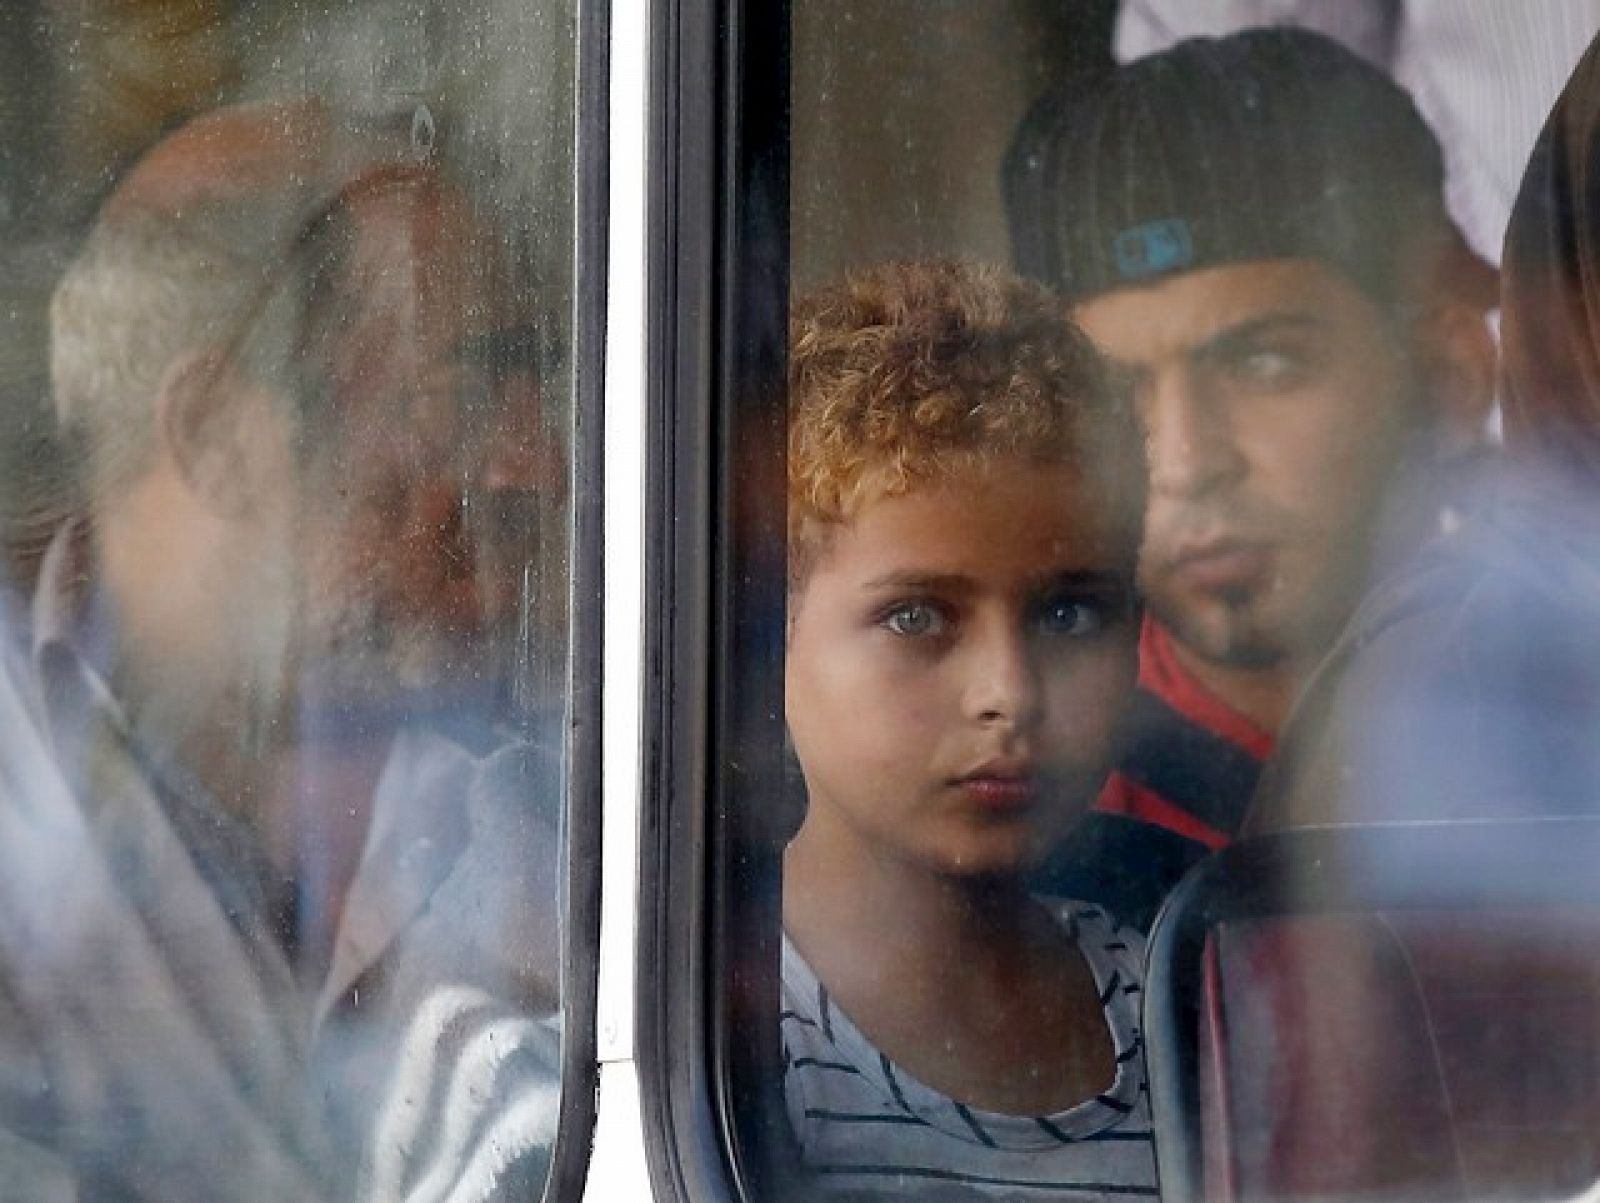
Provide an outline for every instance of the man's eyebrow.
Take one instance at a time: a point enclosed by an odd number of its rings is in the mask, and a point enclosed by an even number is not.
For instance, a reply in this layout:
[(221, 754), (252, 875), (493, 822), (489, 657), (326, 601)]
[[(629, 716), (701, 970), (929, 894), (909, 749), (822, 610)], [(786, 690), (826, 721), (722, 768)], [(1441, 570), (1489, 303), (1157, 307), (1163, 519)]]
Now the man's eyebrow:
[(1264, 337), (1283, 332), (1316, 328), (1324, 324), (1322, 318), (1312, 310), (1291, 310), (1268, 314), (1258, 318), (1247, 320), (1219, 332), (1197, 345), (1191, 352), (1192, 358), (1205, 359), (1222, 358)]

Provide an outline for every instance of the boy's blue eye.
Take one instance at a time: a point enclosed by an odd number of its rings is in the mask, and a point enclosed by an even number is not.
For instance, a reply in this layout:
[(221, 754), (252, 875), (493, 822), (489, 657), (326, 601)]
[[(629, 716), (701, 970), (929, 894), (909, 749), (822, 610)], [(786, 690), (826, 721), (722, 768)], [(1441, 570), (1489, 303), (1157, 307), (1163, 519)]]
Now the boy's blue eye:
[(1066, 598), (1058, 598), (1045, 603), (1038, 616), (1039, 625), (1046, 633), (1074, 637), (1086, 637), (1099, 633), (1108, 622), (1107, 607), (1101, 602)]
[(894, 634), (907, 637), (925, 637), (943, 633), (947, 625), (947, 619), (933, 605), (921, 602), (912, 602), (896, 606), (883, 617), (882, 624)]

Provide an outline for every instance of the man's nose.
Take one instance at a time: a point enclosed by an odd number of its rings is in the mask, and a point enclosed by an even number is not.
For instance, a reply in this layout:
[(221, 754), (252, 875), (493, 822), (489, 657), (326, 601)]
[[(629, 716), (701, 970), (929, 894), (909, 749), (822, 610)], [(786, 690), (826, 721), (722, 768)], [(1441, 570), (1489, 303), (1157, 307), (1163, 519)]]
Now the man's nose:
[(1239, 448), (1232, 412), (1195, 371), (1175, 368), (1154, 380), (1141, 400), (1140, 411), (1147, 435), (1151, 491), (1155, 495), (1184, 500), (1201, 497), (1237, 480), (1243, 475), (1247, 464)]
[(565, 455), (555, 432), (549, 429), (536, 409), (513, 415), (483, 432), (467, 468), (463, 502), (469, 509), (469, 528), (480, 558), (509, 565), (520, 563), (547, 539), (555, 537), (559, 529), (551, 525), (564, 511), (568, 495)]
[(1042, 701), (1036, 650), (1019, 623), (1009, 619), (972, 624), (975, 629), (969, 637), (965, 707), (969, 717), (982, 724), (1024, 729), (1031, 727), (1039, 716)]
[(544, 415), (539, 389), (533, 381), (518, 378), (508, 383), (502, 399), (501, 420), (485, 433), (474, 475), (476, 487), (491, 495), (538, 493), (548, 501), (559, 501), (565, 498), (566, 461), (559, 438)]
[(533, 432), (497, 441), (484, 449), (482, 461), (476, 475), (476, 485), (490, 495), (522, 492), (562, 492), (564, 461), (551, 440)]

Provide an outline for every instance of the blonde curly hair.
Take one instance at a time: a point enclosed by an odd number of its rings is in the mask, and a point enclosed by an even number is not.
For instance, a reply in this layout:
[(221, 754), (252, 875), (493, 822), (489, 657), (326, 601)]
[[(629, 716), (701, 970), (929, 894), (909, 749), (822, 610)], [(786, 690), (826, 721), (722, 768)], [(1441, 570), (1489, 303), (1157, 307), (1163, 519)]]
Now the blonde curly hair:
[(1142, 517), (1145, 472), (1141, 444), (1125, 396), (1094, 349), (1053, 294), (998, 267), (944, 260), (884, 262), (796, 300), (790, 322), (788, 473), (789, 580), (791, 591), (802, 584), (834, 528), (848, 521), (870, 500), (899, 494), (1010, 457), (1071, 466), (1087, 472), (1106, 498), (1108, 509), (1129, 519), (1134, 540)]

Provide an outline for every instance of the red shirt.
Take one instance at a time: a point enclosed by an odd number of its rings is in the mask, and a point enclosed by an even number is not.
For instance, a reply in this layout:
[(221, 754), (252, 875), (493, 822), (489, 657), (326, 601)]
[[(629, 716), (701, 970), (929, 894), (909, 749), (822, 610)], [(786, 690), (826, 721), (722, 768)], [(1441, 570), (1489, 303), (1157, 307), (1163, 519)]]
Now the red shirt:
[(1229, 843), (1237, 831), (1256, 786), (1262, 763), (1273, 749), (1274, 737), (1206, 689), (1177, 659), (1170, 634), (1147, 615), (1141, 631), (1139, 678), (1123, 724), (1122, 752), (1095, 809), (1132, 817), (1160, 826), (1215, 850)]

